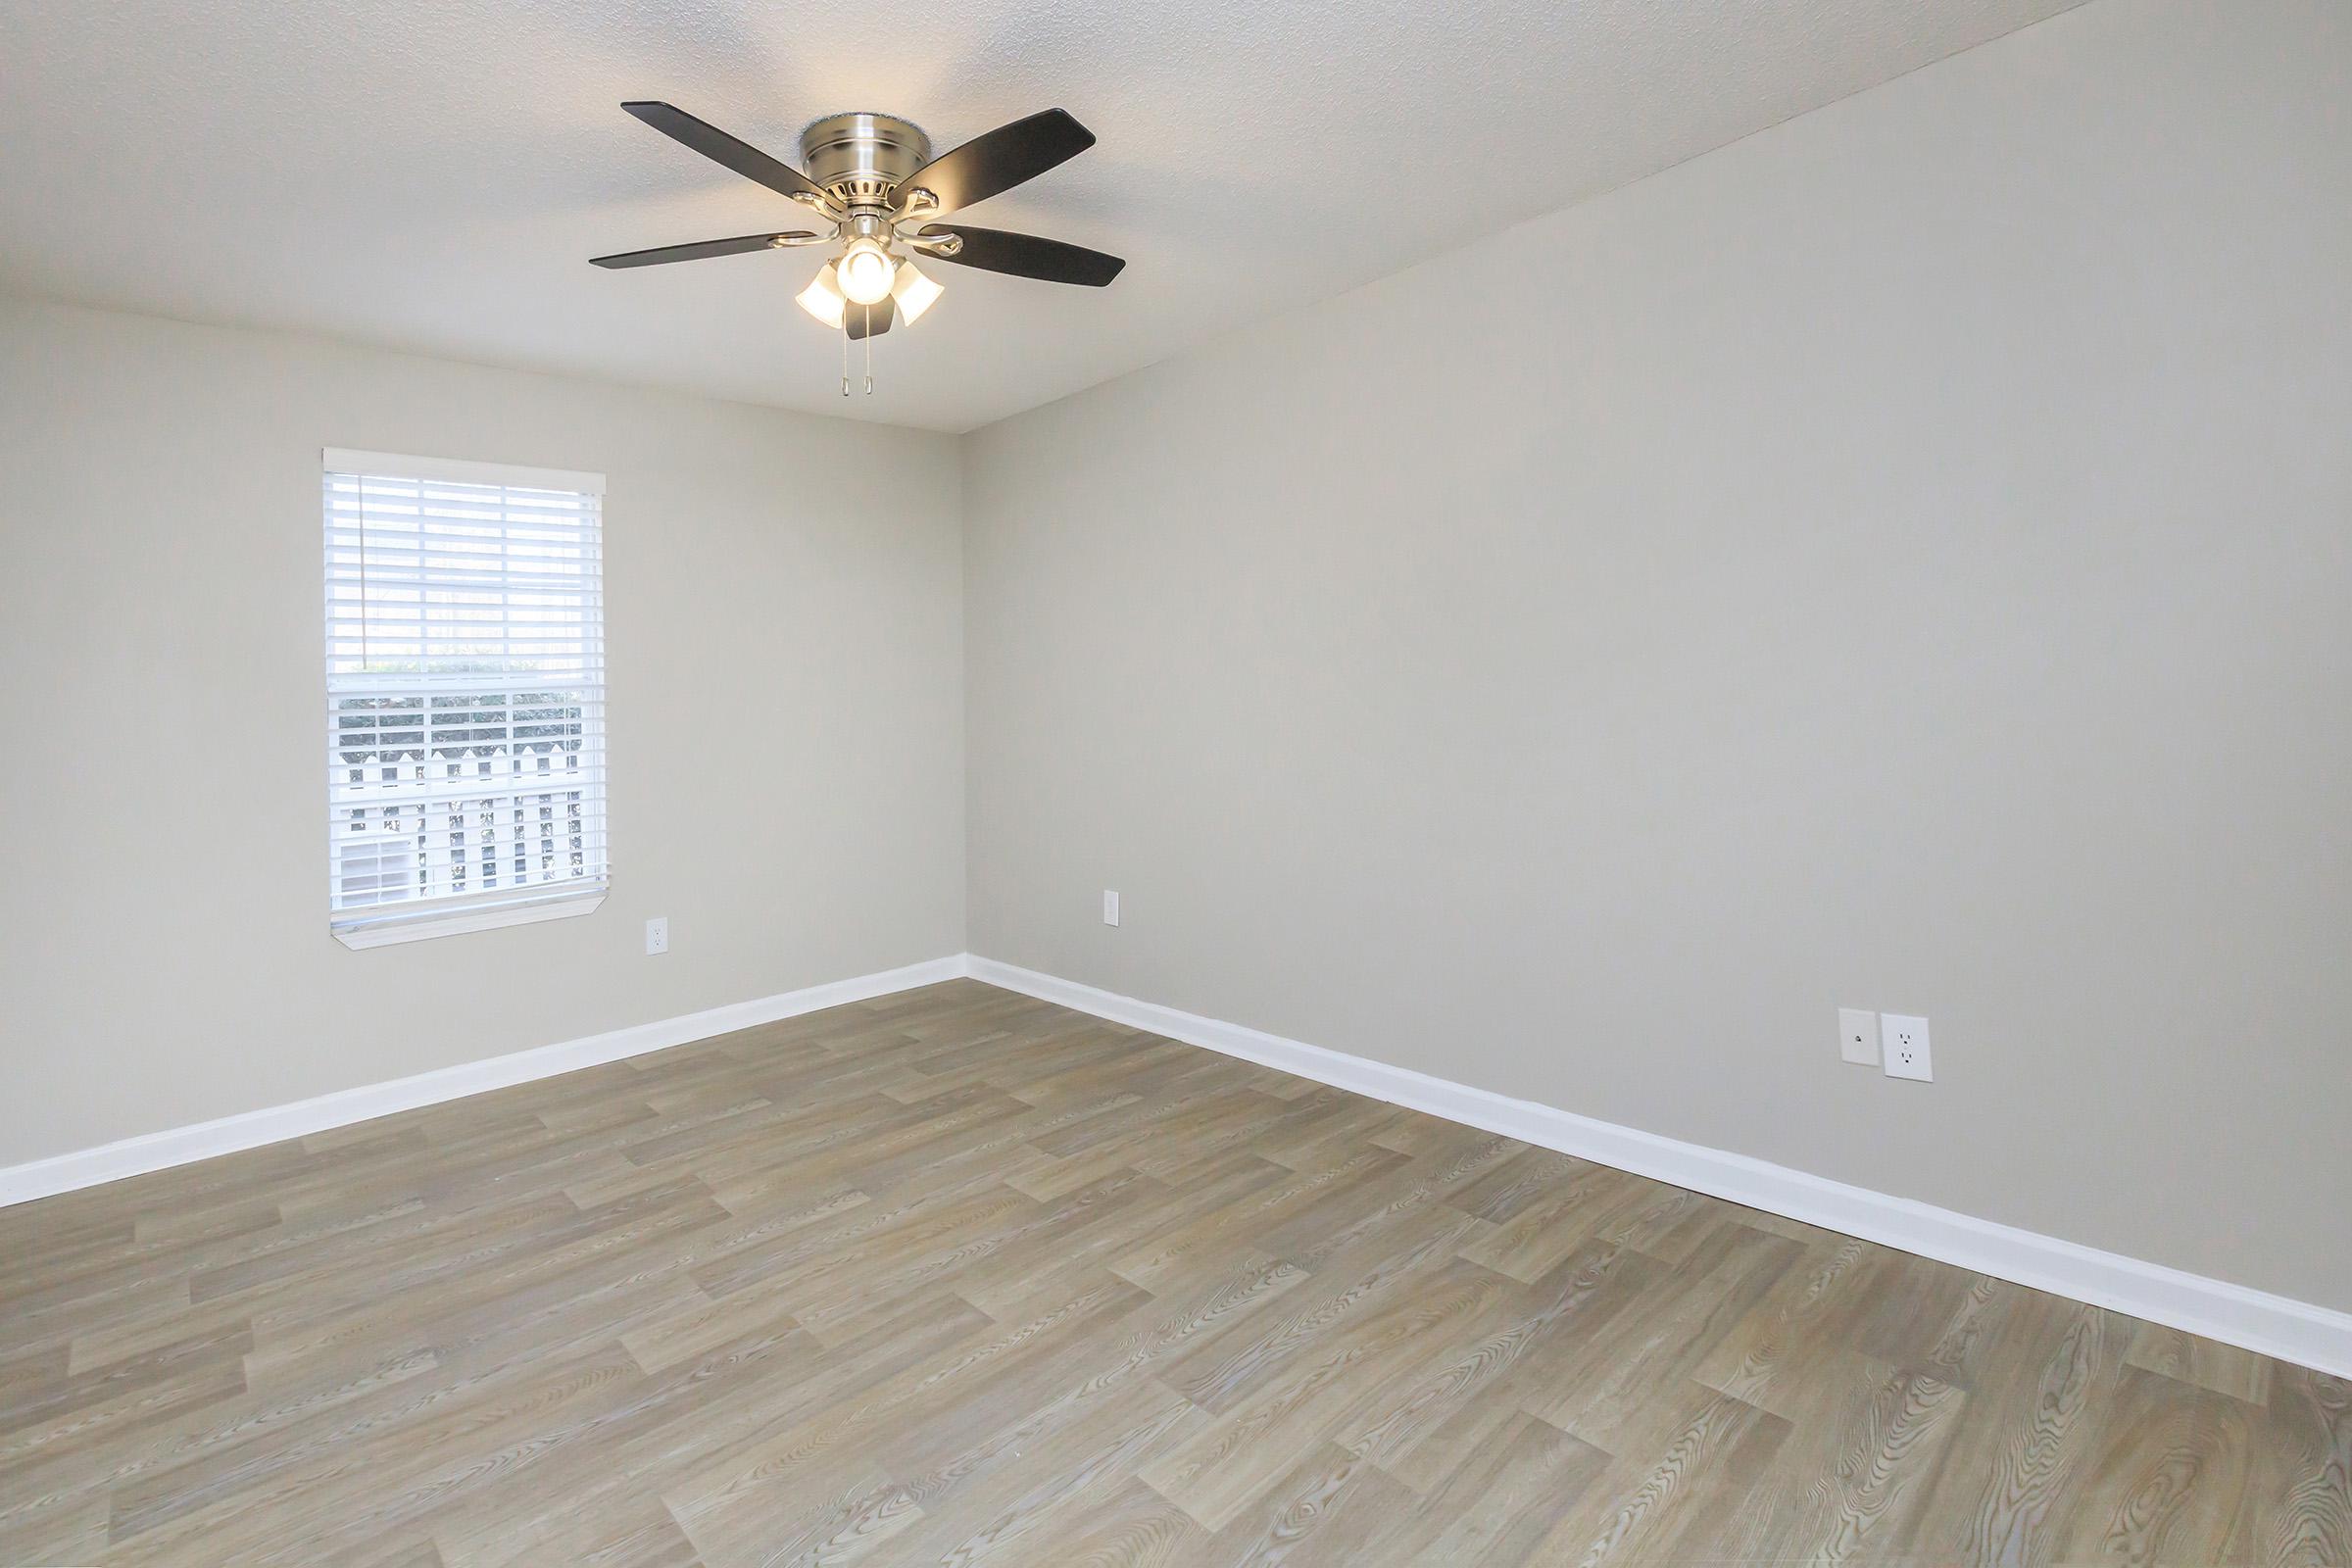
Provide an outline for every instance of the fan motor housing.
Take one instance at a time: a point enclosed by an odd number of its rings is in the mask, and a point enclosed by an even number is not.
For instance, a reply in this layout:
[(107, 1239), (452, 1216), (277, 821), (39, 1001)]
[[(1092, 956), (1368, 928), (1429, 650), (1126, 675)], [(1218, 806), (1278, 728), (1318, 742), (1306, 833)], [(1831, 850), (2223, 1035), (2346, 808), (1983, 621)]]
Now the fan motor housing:
[(898, 184), (931, 160), (931, 143), (920, 127), (899, 117), (869, 113), (844, 113), (817, 119), (802, 130), (800, 141), (806, 172), (811, 181), (834, 192), (852, 205), (879, 205)]

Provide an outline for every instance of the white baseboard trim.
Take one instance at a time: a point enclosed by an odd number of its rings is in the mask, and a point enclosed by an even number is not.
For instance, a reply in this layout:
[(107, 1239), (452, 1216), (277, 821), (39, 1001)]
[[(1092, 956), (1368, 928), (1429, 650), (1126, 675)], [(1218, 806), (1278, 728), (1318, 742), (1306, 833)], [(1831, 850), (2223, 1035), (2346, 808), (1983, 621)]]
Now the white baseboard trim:
[(1124, 996), (971, 955), (968, 974), (989, 984), (1315, 1081), (2045, 1292), (2185, 1331), (2340, 1376), (2352, 1377), (2352, 1314), (2098, 1250), (1707, 1147), (1690, 1144)]
[(886, 971), (846, 979), (433, 1071), (127, 1139), (0, 1169), (0, 1207), (597, 1065), (703, 1039), (962, 976), (968, 971), (964, 955), (955, 955)]

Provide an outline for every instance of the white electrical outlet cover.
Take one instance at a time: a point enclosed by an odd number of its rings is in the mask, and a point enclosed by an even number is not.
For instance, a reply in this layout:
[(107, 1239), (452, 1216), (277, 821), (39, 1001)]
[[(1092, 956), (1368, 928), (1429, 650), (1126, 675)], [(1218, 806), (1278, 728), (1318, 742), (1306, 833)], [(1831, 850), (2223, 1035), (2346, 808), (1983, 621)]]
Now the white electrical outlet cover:
[(667, 953), (669, 945), (669, 935), (666, 917), (656, 917), (646, 921), (645, 936), (645, 951), (648, 956), (658, 956)]
[(1933, 1081), (1933, 1075), (1929, 1020), (1923, 1016), (1883, 1014), (1881, 1040), (1885, 1073), (1888, 1076), (1926, 1082)]
[(1119, 895), (1116, 891), (1105, 890), (1102, 895), (1102, 924), (1115, 927), (1120, 924)]
[(1838, 1008), (1839, 1047), (1842, 1059), (1850, 1063), (1872, 1066), (1881, 1064), (1879, 1015), (1872, 1010), (1853, 1008)]

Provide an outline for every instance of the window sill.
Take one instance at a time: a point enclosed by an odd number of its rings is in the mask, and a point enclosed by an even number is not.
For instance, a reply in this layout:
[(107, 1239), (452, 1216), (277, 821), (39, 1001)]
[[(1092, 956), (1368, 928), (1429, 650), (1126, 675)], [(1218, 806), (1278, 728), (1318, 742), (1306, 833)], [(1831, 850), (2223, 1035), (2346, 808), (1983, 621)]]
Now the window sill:
[(501, 927), (581, 916), (591, 913), (605, 902), (608, 892), (602, 889), (592, 893), (542, 902), (392, 919), (332, 929), (331, 933), (343, 946), (357, 951)]

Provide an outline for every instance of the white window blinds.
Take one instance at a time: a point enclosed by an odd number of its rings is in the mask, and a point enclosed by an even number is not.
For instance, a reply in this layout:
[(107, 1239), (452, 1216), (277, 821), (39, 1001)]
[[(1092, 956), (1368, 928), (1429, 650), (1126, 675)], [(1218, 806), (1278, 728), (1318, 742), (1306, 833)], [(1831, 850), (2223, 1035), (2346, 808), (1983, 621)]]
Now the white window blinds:
[(330, 920), (339, 933), (543, 905), (603, 893), (609, 877), (601, 554), (601, 475), (327, 450), (323, 457)]

